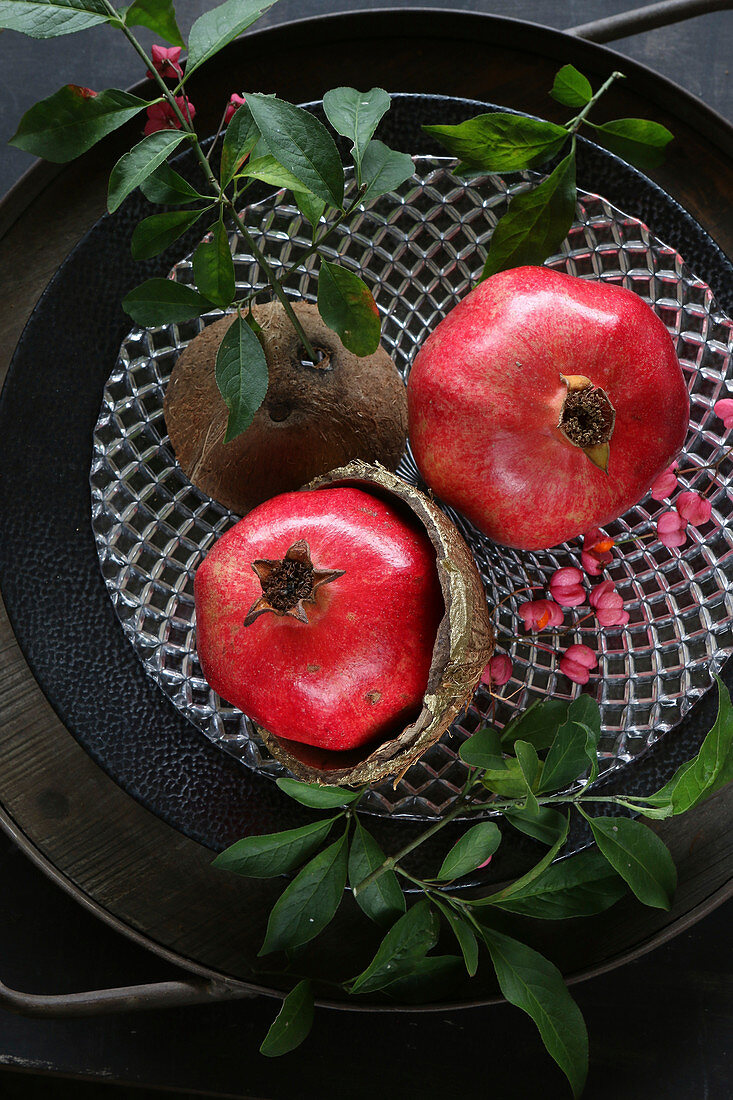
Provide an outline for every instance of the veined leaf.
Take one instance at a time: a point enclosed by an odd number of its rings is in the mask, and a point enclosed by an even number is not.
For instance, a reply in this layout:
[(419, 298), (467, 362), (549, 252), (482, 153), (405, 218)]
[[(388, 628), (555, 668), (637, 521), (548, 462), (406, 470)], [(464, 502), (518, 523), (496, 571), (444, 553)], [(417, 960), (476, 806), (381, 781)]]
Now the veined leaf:
[(599, 125), (588, 123), (601, 137), (603, 144), (614, 153), (642, 169), (652, 169), (664, 162), (666, 146), (673, 140), (674, 135), (665, 127), (650, 120), (630, 118), (616, 120)]
[(486, 278), (502, 270), (523, 265), (538, 265), (559, 249), (571, 228), (575, 214), (576, 193), (575, 176), (575, 151), (568, 154), (545, 180), (532, 189), (516, 195), (512, 200), (508, 211), (495, 226), (482, 278)]
[(239, 106), (227, 126), (222, 145), (221, 160), (221, 184), (225, 188), (240, 169), (245, 159), (255, 148), (260, 140), (261, 136), (249, 108), (246, 103)]
[(26, 112), (9, 144), (55, 163), (64, 163), (82, 154), (107, 134), (121, 126), (148, 106), (148, 102), (124, 91), (112, 89), (93, 94), (87, 89), (74, 85), (66, 85), (49, 97), (38, 102)]
[(144, 26), (174, 46), (184, 47), (185, 43), (177, 24), (172, 0), (134, 0), (133, 4), (127, 9), (124, 15), (124, 21), (127, 26)]
[(193, 23), (189, 35), (186, 75), (188, 76), (246, 30), (266, 11), (272, 6), (273, 0), (269, 3), (264, 3), (259, 0), (226, 0), (226, 2), (204, 13)]
[(528, 1014), (537, 1026), (546, 1049), (568, 1078), (575, 1097), (580, 1096), (585, 1083), (588, 1067), (588, 1041), (586, 1027), (581, 1013), (566, 987), (560, 972), (552, 963), (537, 952), (509, 936), (487, 929), (483, 935), (490, 953), (502, 993), (507, 1000)]
[(533, 792), (538, 782), (542, 767), (535, 749), (530, 743), (518, 739), (514, 744), (514, 748), (519, 765), (527, 787), (527, 794), (525, 810), (532, 811), (539, 811), (538, 804)]
[(248, 429), (267, 392), (269, 375), (265, 354), (259, 339), (242, 317), (238, 316), (224, 335), (217, 353), (215, 370), (217, 386), (229, 411), (227, 426), (224, 442), (229, 442)]
[(294, 190), (293, 196), (300, 211), (313, 228), (313, 237), (315, 238), (316, 230), (325, 212), (326, 204), (323, 200), (314, 196), (311, 192)]
[(268, 1057), (276, 1057), (290, 1052), (302, 1043), (311, 1030), (314, 1013), (314, 999), (310, 981), (302, 980), (285, 998), (281, 1009), (260, 1047), (260, 1053)]
[(540, 859), (536, 865), (518, 879), (501, 890), (480, 899), (471, 900), (470, 904), (474, 907), (482, 908), (510, 898), (521, 892), (533, 882), (540, 877), (551, 864), (565, 842), (569, 829), (569, 818), (565, 817), (562, 831), (548, 852)]
[(279, 950), (288, 950), (309, 942), (329, 924), (337, 910), (345, 889), (347, 873), (347, 832), (343, 836), (313, 858), (299, 873), (282, 894), (271, 911), (265, 940), (258, 955), (263, 955)]
[[(367, 916), (379, 924), (389, 926), (406, 910), (405, 897), (394, 871), (386, 870), (369, 886), (355, 895), (356, 902)], [(377, 842), (357, 818), (355, 831), (350, 848), (348, 868), (349, 880), (352, 889), (356, 887), (385, 862), (385, 855)]]
[(589, 696), (581, 694), (570, 703), (565, 721), (558, 729), (546, 758), (540, 788), (542, 792), (563, 790), (597, 760), (597, 747), (601, 730), (600, 712), (596, 701)]
[(192, 267), (194, 280), (199, 291), (221, 309), (227, 309), (234, 299), (235, 293), (235, 272), (228, 234), (222, 222), (218, 221), (213, 227), (211, 239), (202, 241), (198, 246), (193, 256)]
[(408, 972), (393, 980), (385, 989), (386, 995), (401, 1003), (418, 1004), (445, 996), (461, 973), (461, 959), (457, 956), (429, 956), (417, 959), (411, 965)]
[(278, 188), (285, 188), (295, 192), (305, 193), (304, 184), (270, 154), (265, 156), (249, 160), (239, 172), (237, 177), (252, 178)]
[(518, 738), (531, 744), (538, 750), (549, 748), (560, 725), (565, 722), (569, 705), (568, 701), (554, 698), (537, 700), (508, 723), (501, 735), (501, 743), (505, 748), (511, 746)]
[(477, 939), (471, 925), (446, 903), (435, 897), (433, 902), (443, 915), (454, 934), (462, 953), (467, 972), (472, 977), (476, 974), (478, 967), (478, 960), (479, 952)]
[(646, 905), (664, 909), (670, 908), (677, 881), (677, 872), (669, 850), (659, 837), (646, 826), (635, 820), (605, 817), (591, 818), (581, 809), (583, 815), (589, 823), (599, 849), (609, 863), (627, 883), (636, 896)]
[(474, 870), (487, 860), (497, 849), (501, 841), (501, 833), (497, 825), (491, 821), (476, 823), (455, 844), (445, 857), (437, 876), (438, 881), (451, 881), (460, 878)]
[(505, 811), (504, 815), (507, 821), (521, 832), (551, 847), (556, 842), (566, 825), (566, 818), (557, 811), (547, 806), (539, 807), (535, 810), (526, 808), (521, 810)]
[(384, 937), (371, 963), (355, 980), (351, 989), (351, 993), (366, 993), (381, 989), (386, 989), (394, 982), (411, 974), (417, 964), (438, 941), (438, 922), (427, 900), (423, 897), (404, 916), (400, 917)]
[(10, 29), (38, 39), (45, 39), (81, 31), (101, 23), (108, 22), (111, 17), (102, 0), (0, 0), (0, 29)]
[(289, 778), (281, 778), (276, 781), (277, 786), (286, 794), (303, 805), (313, 808), (327, 809), (345, 806), (354, 802), (361, 797), (363, 790), (351, 791), (338, 787), (319, 786), (302, 782)]
[(269, 152), (301, 182), (301, 189), (307, 189), (328, 203), (341, 209), (344, 195), (344, 174), (338, 150), (333, 139), (323, 124), (310, 112), (271, 96), (247, 93), (246, 101)]
[(246, 837), (236, 842), (216, 857), (211, 866), (247, 877), (260, 878), (274, 877), (292, 870), (299, 865), (318, 848), (328, 835), (337, 817), (331, 817), (302, 827), (271, 834)]
[(190, 287), (165, 278), (154, 278), (148, 280), (128, 293), (122, 302), (122, 307), (138, 326), (145, 327), (155, 327), (173, 323), (180, 323), (197, 317), (211, 309), (212, 304)]
[(382, 195), (396, 190), (405, 182), (413, 176), (415, 169), (412, 159), (408, 154), (392, 150), (378, 140), (372, 140), (366, 148), (361, 167), (362, 183), (367, 186), (361, 201), (371, 201)]
[(458, 756), (466, 763), (475, 767), (497, 771), (506, 771), (507, 767), (502, 750), (500, 733), (489, 726), (482, 726), (461, 745)]
[(683, 813), (700, 803), (726, 783), (733, 780), (733, 708), (728, 690), (720, 678), (715, 676), (718, 687), (718, 711), (715, 723), (705, 738), (696, 757), (682, 765), (662, 788), (646, 800), (653, 806), (662, 807), (671, 806), (671, 814)]
[(381, 333), (381, 322), (378, 309), (369, 289), (359, 277), (345, 268), (322, 259), (318, 279), (318, 309), (323, 320), (340, 338), (345, 347), (358, 356), (367, 356), (378, 350)]
[(162, 205), (182, 205), (197, 201), (206, 202), (208, 198), (198, 192), (178, 173), (167, 162), (163, 162), (160, 166), (141, 183), (140, 188), (142, 192), (149, 201)]
[(179, 130), (164, 130), (147, 135), (127, 153), (122, 156), (114, 166), (110, 175), (108, 197), (108, 209), (110, 213), (116, 211), (126, 197), (166, 160), (169, 155), (184, 139), (186, 135)]
[(505, 760), (503, 769), (485, 769), (481, 777), (481, 783), (488, 790), (503, 797), (520, 799), (526, 797), (528, 789), (519, 761), (515, 758)]
[(150, 216), (137, 224), (132, 234), (131, 249), (133, 259), (140, 261), (157, 255), (168, 247), (197, 222), (205, 210), (179, 210)]
[(349, 87), (339, 87), (326, 92), (323, 98), (324, 113), (335, 131), (352, 142), (352, 154), (355, 166), (358, 186), (362, 183), (361, 166), (362, 158), (380, 120), (389, 109), (391, 100), (389, 95), (384, 89), (375, 88), (363, 93)]
[(491, 172), (513, 171), (534, 167), (550, 160), (559, 152), (569, 135), (565, 128), (551, 122), (503, 112), (493, 112), (480, 115), (456, 125), (427, 125), (422, 128), (443, 144), (451, 154), (470, 168)]
[(555, 920), (595, 914), (608, 908), (627, 893), (627, 888), (620, 876), (611, 870), (605, 858), (596, 849), (588, 849), (551, 865), (539, 876), (506, 899), (495, 902), (496, 907), (515, 913), (536, 918)]
[(573, 107), (583, 107), (589, 102), (593, 95), (590, 83), (584, 75), (577, 70), (573, 65), (567, 64), (560, 69), (556, 75), (550, 94), (555, 100), (565, 105)]

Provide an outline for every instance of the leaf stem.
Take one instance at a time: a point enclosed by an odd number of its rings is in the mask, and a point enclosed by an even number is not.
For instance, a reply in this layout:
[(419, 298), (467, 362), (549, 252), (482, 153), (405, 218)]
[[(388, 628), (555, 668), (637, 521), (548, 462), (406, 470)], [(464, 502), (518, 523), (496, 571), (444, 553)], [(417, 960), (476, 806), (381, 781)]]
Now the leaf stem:
[(578, 115), (565, 124), (569, 134), (575, 134), (578, 129), (590, 111), (603, 94), (609, 89), (616, 80), (625, 78), (624, 74), (618, 71), (614, 71), (610, 76), (592, 97)]
[(174, 96), (138, 41), (127, 26), (119, 20), (119, 14), (108, 1), (104, 0), (106, 8), (119, 24), (128, 40), (154, 77), (184, 131), (192, 138), (191, 146), (217, 201), (228, 207), (241, 233), (245, 239), (254, 257), (281, 303), (309, 357), (316, 361), (316, 354), (283, 289), (261, 250), (255, 245), (233, 202), (222, 189), (201, 146), (190, 119), (185, 117), (178, 105)]

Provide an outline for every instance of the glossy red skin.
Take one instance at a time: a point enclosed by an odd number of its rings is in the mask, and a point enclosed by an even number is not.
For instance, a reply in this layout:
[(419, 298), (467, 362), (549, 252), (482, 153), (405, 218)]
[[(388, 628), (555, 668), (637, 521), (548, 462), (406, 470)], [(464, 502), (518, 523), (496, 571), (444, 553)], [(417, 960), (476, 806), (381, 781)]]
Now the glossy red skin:
[[(277, 736), (332, 750), (346, 750), (400, 730), (419, 713), (443, 605), (433, 548), (424, 530), (388, 504), (355, 487), (336, 487), (278, 495), (252, 511), (217, 542), (197, 571), (195, 581), (197, 648), (205, 677), (217, 693)], [(345, 574), (316, 590), (316, 605), (306, 604), (308, 624), (266, 611), (246, 628), (242, 621), (262, 590), (251, 564), (255, 559), (280, 559), (299, 538), (307, 540), (315, 569), (343, 569)]]
[[(566, 275), (547, 268), (525, 267), (499, 273), (480, 284), (448, 314), (426, 341), (415, 360), (408, 383), (410, 437), (414, 456), (425, 480), (440, 498), (460, 510), (479, 528), (500, 544), (531, 550), (550, 547), (613, 520), (639, 500), (683, 445), (689, 422), (689, 396), (671, 338), (660, 319), (639, 296), (623, 288)], [(556, 426), (567, 390), (559, 375), (584, 375), (607, 393), (617, 413), (607, 474), (593, 465), (582, 450), (566, 441)]]

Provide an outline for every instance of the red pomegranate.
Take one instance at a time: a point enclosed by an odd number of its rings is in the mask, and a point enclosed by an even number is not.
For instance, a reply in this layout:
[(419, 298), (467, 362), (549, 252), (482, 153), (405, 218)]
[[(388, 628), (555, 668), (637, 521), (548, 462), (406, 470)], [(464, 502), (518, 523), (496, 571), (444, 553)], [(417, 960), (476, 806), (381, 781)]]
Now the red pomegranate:
[(330, 750), (347, 750), (396, 733), (418, 716), (426, 689), (436, 635), (444, 609), (432, 542), (409, 511), (352, 486), (339, 486), (277, 495), (254, 509), (217, 542), (195, 574), (195, 594), (198, 652), (207, 681), (224, 699), (238, 707), (275, 736)]
[(499, 543), (528, 550), (547, 548), (613, 520), (641, 498), (684, 443), (689, 421), (689, 397), (671, 338), (660, 319), (639, 296), (621, 287), (569, 276), (544, 267), (523, 267), (502, 272), (481, 283), (448, 314), (426, 341), (415, 360), (408, 383), (409, 430), (414, 456), (424, 478), (439, 497), (461, 511), (479, 528)]

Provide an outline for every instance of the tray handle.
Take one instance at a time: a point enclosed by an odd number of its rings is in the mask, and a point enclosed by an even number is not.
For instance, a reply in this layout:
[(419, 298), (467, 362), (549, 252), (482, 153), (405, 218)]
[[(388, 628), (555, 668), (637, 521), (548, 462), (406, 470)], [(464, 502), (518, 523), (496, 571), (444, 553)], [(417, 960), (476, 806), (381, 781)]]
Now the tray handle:
[(596, 43), (605, 43), (685, 20), (695, 16), (721, 10), (730, 10), (733, 6), (733, 0), (662, 0), (642, 8), (620, 13), (565, 29), (565, 33)]
[(239, 984), (213, 980), (193, 978), (181, 981), (167, 981), (67, 994), (31, 994), (15, 990), (0, 982), (0, 1008), (25, 1016), (47, 1018), (67, 1018), (102, 1015), (120, 1012), (176, 1007), (207, 1003), (215, 1003), (255, 997), (258, 993)]

